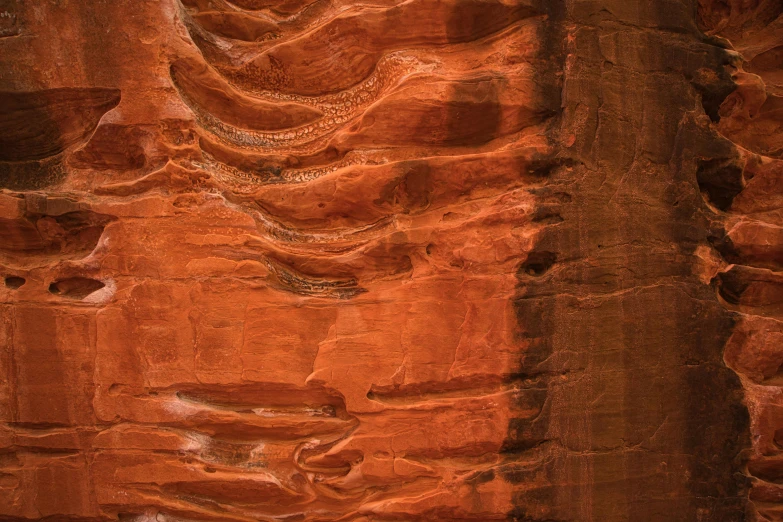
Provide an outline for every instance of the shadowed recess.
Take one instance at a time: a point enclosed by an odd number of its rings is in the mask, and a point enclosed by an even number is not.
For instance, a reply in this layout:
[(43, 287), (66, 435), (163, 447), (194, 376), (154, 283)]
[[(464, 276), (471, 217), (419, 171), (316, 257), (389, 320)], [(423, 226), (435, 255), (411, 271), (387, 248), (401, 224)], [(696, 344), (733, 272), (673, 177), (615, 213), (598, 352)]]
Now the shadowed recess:
[(80, 300), (97, 291), (106, 286), (105, 283), (94, 279), (82, 277), (72, 277), (70, 278), (62, 279), (54, 282), (49, 285), (49, 292), (56, 295), (70, 299)]
[(69, 147), (84, 140), (93, 132), (102, 116), (120, 103), (120, 91), (116, 89), (90, 88), (79, 89), (73, 88), (64, 88), (43, 91), (27, 92), (0, 92), (0, 162), (40, 160), (60, 153)]

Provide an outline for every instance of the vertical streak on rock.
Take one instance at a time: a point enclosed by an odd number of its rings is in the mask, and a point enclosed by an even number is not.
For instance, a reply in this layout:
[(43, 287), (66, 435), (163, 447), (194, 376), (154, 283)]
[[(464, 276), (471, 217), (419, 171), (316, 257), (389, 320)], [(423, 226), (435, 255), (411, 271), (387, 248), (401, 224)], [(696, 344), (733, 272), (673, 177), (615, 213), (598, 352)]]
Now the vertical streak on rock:
[(511, 426), (509, 437), (516, 440), (538, 436), (536, 443), (547, 447), (548, 458), (535, 488), (520, 479), (511, 520), (647, 521), (744, 520), (747, 493), (739, 456), (748, 443), (748, 417), (737, 376), (723, 364), (722, 350), (734, 324), (733, 315), (721, 307), (704, 277), (699, 253), (708, 248), (709, 224), (697, 183), (694, 156), (717, 154), (722, 143), (697, 123), (707, 120), (701, 94), (722, 90), (703, 78), (720, 78), (726, 52), (709, 44), (695, 26), (692, 0), (649, 2), (641, 0), (569, 1), (563, 26), (567, 28), (559, 160), (540, 196), (567, 193), (570, 202), (562, 208), (562, 223), (542, 229), (535, 250), (522, 266), (516, 305), (520, 329), (529, 349), (522, 363), (522, 376), (547, 382), (547, 404), (538, 420), (548, 426)]

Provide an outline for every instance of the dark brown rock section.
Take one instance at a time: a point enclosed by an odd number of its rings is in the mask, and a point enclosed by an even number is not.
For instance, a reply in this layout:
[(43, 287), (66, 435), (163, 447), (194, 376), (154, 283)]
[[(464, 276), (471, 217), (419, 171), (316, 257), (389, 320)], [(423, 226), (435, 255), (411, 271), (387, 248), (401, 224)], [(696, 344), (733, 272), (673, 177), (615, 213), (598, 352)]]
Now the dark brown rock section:
[[(510, 434), (519, 447), (546, 446), (550, 456), (545, 465), (509, 477), (520, 484), (512, 520), (677, 521), (736, 521), (745, 519), (747, 488), (740, 453), (749, 446), (748, 417), (738, 376), (723, 363), (723, 348), (735, 325), (733, 315), (720, 305), (706, 273), (704, 252), (710, 252), (711, 220), (699, 181), (700, 164), (721, 161), (729, 147), (708, 126), (722, 100), (735, 88), (724, 69), (732, 57), (696, 29), (693, 1), (655, 2), (611, 1), (563, 3), (561, 27), (566, 28), (562, 125), (556, 138), (562, 144), (547, 182), (538, 195), (545, 202), (560, 194), (556, 221), (545, 228), (528, 260), (521, 266), (517, 310), (522, 335), (533, 348), (522, 360), (522, 376), (546, 384), (548, 392), (543, 414), (533, 423), (511, 424)], [(545, 472), (552, 486), (529, 488), (531, 479)], [(721, 188), (726, 184), (714, 175), (702, 175)]]
[(115, 89), (95, 88), (65, 88), (33, 92), (0, 92), (0, 188), (23, 189), (38, 189), (62, 180), (63, 175), (60, 154), (73, 145), (84, 143), (95, 130), (102, 116), (120, 103), (120, 91)]
[(699, 22), (704, 31), (731, 48), (735, 58), (731, 72), (737, 89), (719, 106), (720, 119), (711, 126), (722, 137), (726, 151), (723, 168), (719, 163), (713, 186), (724, 196), (712, 204), (711, 215), (714, 222), (716, 248), (720, 254), (713, 282), (722, 305), (737, 318), (737, 324), (725, 350), (726, 363), (741, 376), (745, 402), (750, 412), (752, 449), (749, 453), (747, 472), (752, 487), (749, 495), (753, 520), (783, 521), (783, 391), (781, 375), (783, 364), (783, 216), (783, 140), (783, 53), (783, 3), (772, 0), (757, 0), (749, 2), (701, 0), (699, 4)]

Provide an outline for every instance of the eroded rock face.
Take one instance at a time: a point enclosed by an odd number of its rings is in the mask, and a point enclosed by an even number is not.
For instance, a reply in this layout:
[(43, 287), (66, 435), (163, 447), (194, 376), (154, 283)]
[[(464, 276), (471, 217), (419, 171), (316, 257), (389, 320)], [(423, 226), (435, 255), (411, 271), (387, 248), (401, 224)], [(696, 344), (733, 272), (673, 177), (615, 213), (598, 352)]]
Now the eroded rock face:
[(750, 497), (754, 514), (761, 520), (783, 520), (783, 492), (779, 483), (783, 474), (783, 414), (783, 382), (779, 376), (783, 363), (783, 331), (780, 326), (783, 315), (783, 218), (781, 214), (781, 196), (783, 192), (783, 142), (781, 138), (783, 81), (783, 6), (778, 2), (751, 2), (744, 5), (705, 2), (699, 12), (705, 31), (730, 41), (740, 58), (731, 71), (736, 88), (722, 103), (719, 110), (720, 119), (713, 127), (727, 143), (732, 156), (731, 172), (724, 168), (713, 178), (726, 180), (718, 183), (723, 204), (715, 205), (713, 219), (718, 231), (716, 246), (721, 256), (715, 280), (722, 305), (737, 314), (737, 323), (726, 347), (725, 358), (728, 365), (740, 375), (751, 422), (752, 446), (747, 466), (752, 486)]
[(598, 0), (367, 0), (191, 0), (33, 3), (0, 0), (0, 341), (0, 517), (15, 520), (305, 520), (730, 521), (780, 518), (781, 364), (783, 294), (779, 98), (783, 93), (781, 12), (777, 2)]

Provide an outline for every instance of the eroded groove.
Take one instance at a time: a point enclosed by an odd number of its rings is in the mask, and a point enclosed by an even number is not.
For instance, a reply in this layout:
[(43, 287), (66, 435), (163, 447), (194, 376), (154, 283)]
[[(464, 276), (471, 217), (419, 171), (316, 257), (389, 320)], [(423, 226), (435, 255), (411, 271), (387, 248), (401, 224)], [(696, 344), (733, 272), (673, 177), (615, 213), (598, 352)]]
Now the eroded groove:
[(21, 267), (34, 266), (52, 259), (79, 259), (87, 256), (95, 249), (103, 234), (106, 226), (116, 218), (88, 210), (80, 210), (79, 205), (68, 199), (54, 197), (48, 204), (46, 198), (39, 199), (29, 198), (26, 210), (22, 211), (14, 218), (0, 218), (0, 259), (12, 266)]
[[(249, 130), (270, 131), (300, 127), (323, 117), (323, 113), (315, 107), (297, 103), (273, 103), (269, 100), (250, 97), (233, 89), (218, 77), (205, 65), (200, 65), (187, 61), (181, 60), (171, 64), (170, 73), (173, 84), (177, 87), (183, 100), (204, 120), (205, 124), (215, 128), (224, 129), (229, 128), (234, 134)], [(204, 106), (210, 106), (208, 111)]]
[(299, 294), (330, 298), (348, 299), (367, 291), (360, 287), (355, 279), (333, 280), (311, 277), (303, 274), (274, 260), (267, 259), (266, 264), (270, 271), (276, 278), (283, 289)]
[(52, 282), (48, 287), (49, 293), (69, 299), (81, 300), (106, 286), (104, 282), (90, 278), (80, 277), (70, 277)]
[(183, 101), (191, 108), (202, 126), (225, 143), (245, 149), (260, 151), (279, 148), (283, 149), (302, 148), (320, 140), (344, 126), (378, 99), (386, 90), (406, 76), (421, 68), (414, 59), (399, 55), (389, 55), (379, 62), (375, 71), (359, 85), (338, 95), (327, 96), (322, 99), (299, 96), (276, 96), (267, 91), (254, 92), (263, 100), (280, 103), (286, 101), (312, 107), (325, 114), (315, 122), (299, 125), (287, 125), (278, 132), (260, 132), (238, 127), (222, 121), (194, 101), (182, 87), (178, 77), (172, 68), (172, 81), (178, 88)]
[(318, 417), (332, 417), (345, 415), (345, 407), (344, 402), (338, 395), (329, 393), (325, 390), (319, 389), (298, 389), (290, 387), (267, 385), (254, 387), (249, 386), (236, 389), (190, 390), (177, 391), (176, 395), (179, 399), (204, 405), (215, 408), (246, 413), (250, 412), (263, 416), (268, 412), (270, 416), (281, 415), (302, 415)]
[[(454, 44), (480, 39), (500, 31), (516, 22), (540, 14), (526, 4), (507, 6), (497, 2), (470, 1), (462, 4), (460, 17), (449, 23), (449, 6), (428, 0), (417, 0), (381, 10), (365, 10), (362, 16), (339, 16), (307, 33), (307, 38), (298, 38), (277, 45), (260, 56), (240, 66), (232, 67), (215, 63), (226, 77), (244, 89), (259, 89), (310, 95), (342, 91), (357, 83), (371, 72), (383, 52), (404, 48)], [(348, 28), (366, 35), (360, 47), (354, 45)], [(323, 52), (330, 45), (340, 51), (336, 56)], [(301, 53), (310, 56), (307, 66), (297, 60)], [(327, 62), (332, 65), (328, 75), (321, 71)], [(461, 24), (462, 16), (473, 20), (470, 24)], [(213, 56), (221, 52), (211, 48), (206, 55)], [(422, 26), (415, 21), (430, 20), (429, 24)]]

